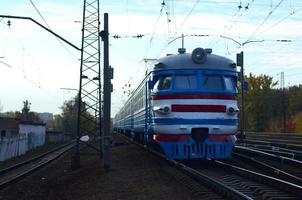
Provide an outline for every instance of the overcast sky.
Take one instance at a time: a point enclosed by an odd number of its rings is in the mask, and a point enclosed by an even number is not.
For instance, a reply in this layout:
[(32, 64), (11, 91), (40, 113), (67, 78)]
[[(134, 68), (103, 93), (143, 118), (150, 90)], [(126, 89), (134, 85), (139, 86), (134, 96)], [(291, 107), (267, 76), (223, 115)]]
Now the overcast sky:
[[(286, 86), (302, 84), (302, 67), (301, 63), (302, 45), (302, 1), (298, 0), (176, 0), (165, 0), (165, 6), (162, 6), (162, 0), (151, 0), (147, 1), (135, 0), (100, 0), (101, 13), (109, 12), (110, 36), (117, 35), (123, 37), (119, 39), (110, 38), (110, 64), (115, 68), (114, 89), (112, 96), (112, 114), (115, 114), (127, 99), (122, 88), (127, 82), (131, 83), (132, 90), (142, 78), (145, 70), (145, 63), (140, 61), (145, 58), (158, 58), (169, 53), (176, 53), (181, 44), (181, 40), (177, 39), (169, 45), (169, 42), (183, 34), (188, 35), (185, 39), (185, 47), (190, 53), (195, 47), (212, 48), (214, 53), (236, 60), (236, 52), (245, 51), (245, 73), (264, 74), (272, 76), (277, 82), (280, 78), (280, 72), (285, 72), (285, 80)], [(76, 91), (66, 91), (59, 88), (78, 88), (79, 79), (80, 53), (67, 45), (62, 45), (57, 39), (31, 22), (11, 19), (11, 26), (7, 26), (8, 19), (0, 19), (0, 101), (3, 108), (2, 111), (21, 110), (23, 101), (27, 99), (31, 102), (31, 111), (42, 112), (51, 112), (57, 114), (61, 112), (59, 107), (67, 100), (76, 95)], [(54, 31), (78, 46), (81, 42), (81, 26), (83, 1), (67, 0), (32, 0), (48, 24)], [(42, 19), (29, 0), (0, 0), (0, 14), (26, 16), (31, 17), (44, 24)], [(140, 39), (131, 37), (139, 34), (145, 35)], [(208, 35), (203, 37), (191, 36), (189, 35)], [(290, 40), (290, 42), (280, 42), (280, 40)]]

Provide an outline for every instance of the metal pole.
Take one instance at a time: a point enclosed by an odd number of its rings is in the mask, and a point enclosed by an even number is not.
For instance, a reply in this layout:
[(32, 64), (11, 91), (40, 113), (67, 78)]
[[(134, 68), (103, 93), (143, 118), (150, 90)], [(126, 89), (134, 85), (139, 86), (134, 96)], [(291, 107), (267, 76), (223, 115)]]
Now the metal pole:
[[(98, 41), (98, 45), (99, 53), (98, 51), (99, 63), (98, 69), (99, 71), (99, 80), (98, 97), (98, 116), (100, 118), (96, 119), (98, 120), (99, 127), (98, 128), (99, 134), (98, 132), (99, 140), (99, 154), (100, 160), (102, 157), (102, 122), (103, 117), (102, 114), (102, 95), (101, 73), (102, 75), (101, 70), (100, 53), (101, 47), (100, 38)], [(100, 19), (99, 5), (99, 1), (97, 2), (98, 6), (98, 12), (97, 10), (98, 15), (98, 19)], [(100, 22), (99, 20), (98, 27), (98, 31), (100, 31)]]
[(281, 81), (282, 97), (282, 103), (283, 119), (283, 133), (286, 133), (286, 111), (285, 96), (285, 85), (284, 72), (281, 72)]
[(103, 165), (104, 168), (106, 169), (110, 168), (111, 159), (110, 158), (110, 151), (109, 151), (111, 143), (110, 138), (110, 131), (111, 121), (110, 117), (111, 101), (111, 80), (110, 76), (109, 57), (109, 39), (108, 34), (109, 36), (108, 23), (108, 13), (104, 13), (104, 39), (103, 37), (104, 44), (104, 119), (102, 139)]
[(80, 128), (81, 118), (81, 107), (82, 103), (81, 102), (82, 86), (82, 82), (83, 56), (84, 50), (83, 52), (84, 42), (84, 36), (85, 20), (85, 16), (86, 0), (84, 0), (83, 14), (82, 35), (81, 59), (80, 70), (80, 79), (78, 97), (78, 109), (77, 126), (76, 141), (75, 150), (72, 163), (72, 169), (78, 169), (80, 166), (80, 142), (81, 132)]
[(240, 118), (240, 134), (239, 139), (241, 140), (245, 138), (245, 132), (244, 134), (245, 124), (245, 118), (244, 113), (245, 115), (244, 108), (244, 56), (243, 52), (237, 54), (237, 66), (240, 66), (240, 73), (241, 91), (241, 101)]
[(33, 22), (44, 29), (45, 30), (52, 34), (66, 43), (76, 49), (80, 51), (82, 50), (75, 45), (65, 39), (48, 28), (41, 24), (35, 20), (29, 17), (17, 16), (4, 15), (0, 15), (0, 18), (7, 18), (20, 19), (29, 20)]
[(240, 54), (240, 56), (242, 61), (241, 66), (241, 139), (244, 139), (245, 137), (245, 113), (244, 108), (245, 110), (244, 99), (244, 55), (242, 51)]
[(184, 34), (182, 34), (182, 48), (184, 48)]

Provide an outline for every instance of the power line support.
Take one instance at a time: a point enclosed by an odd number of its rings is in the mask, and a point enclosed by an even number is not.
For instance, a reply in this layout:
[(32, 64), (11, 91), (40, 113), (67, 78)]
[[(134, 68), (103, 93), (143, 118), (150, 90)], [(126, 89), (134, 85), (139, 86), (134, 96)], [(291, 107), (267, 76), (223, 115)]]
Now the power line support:
[(240, 66), (240, 73), (241, 91), (241, 101), (240, 118), (240, 140), (243, 140), (245, 137), (245, 113), (244, 108), (245, 110), (244, 99), (244, 89), (245, 91), (244, 84), (244, 53), (242, 52), (238, 54), (237, 55), (237, 66)]
[(284, 72), (281, 72), (281, 84), (282, 96), (281, 100), (282, 98), (282, 115), (283, 121), (282, 119), (283, 123), (283, 133), (286, 133), (287, 129), (286, 131), (286, 109), (285, 94), (285, 83)]
[(101, 101), (101, 78), (100, 55), (100, 42), (99, 33), (100, 31), (99, 0), (84, 0), (83, 14), (82, 37), (81, 59), (80, 72), (80, 80), (78, 98), (77, 136), (75, 150), (72, 164), (72, 168), (76, 169), (80, 167), (81, 144), (82, 144), (81, 138), (84, 134), (90, 136), (91, 140), (85, 144), (93, 149), (98, 150), (98, 154), (101, 155), (101, 151), (93, 146), (97, 138), (101, 139), (100, 135), (101, 133)]
[(0, 18), (18, 19), (28, 20), (31, 21), (42, 28), (56, 37), (63, 41), (77, 50), (81, 51), (81, 49), (64, 38), (48, 28), (41, 24), (35, 20), (29, 17), (19, 16), (4, 15), (0, 15)]
[(113, 70), (109, 65), (109, 38), (108, 17), (108, 13), (104, 13), (104, 29), (100, 34), (104, 43), (104, 84), (103, 82), (104, 88), (104, 117), (103, 130), (104, 132), (102, 136), (102, 140), (103, 162), (103, 167), (106, 169), (110, 168), (111, 162), (110, 148), (111, 144), (110, 132), (111, 122), (111, 97), (112, 87), (111, 80), (113, 77)]

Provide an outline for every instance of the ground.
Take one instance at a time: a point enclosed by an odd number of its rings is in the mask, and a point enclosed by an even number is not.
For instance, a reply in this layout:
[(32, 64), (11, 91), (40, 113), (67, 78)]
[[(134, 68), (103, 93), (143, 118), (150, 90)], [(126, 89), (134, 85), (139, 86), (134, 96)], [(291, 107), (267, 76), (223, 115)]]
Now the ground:
[(198, 199), (202, 198), (198, 192), (199, 185), (188, 177), (172, 167), (168, 166), (165, 162), (159, 160), (155, 157), (143, 151), (134, 144), (124, 143), (125, 144), (114, 146), (111, 150), (111, 156), (112, 160), (110, 169), (103, 170), (101, 161), (98, 156), (81, 156), (81, 168), (75, 171), (70, 170), (72, 151), (51, 164), (23, 180), (0, 191), (0, 200), (16, 200), (29, 199), (34, 200), (38, 199), (49, 200), (72, 200), (76, 199), (83, 200), (92, 200), (96, 199), (113, 200), (129, 200), (137, 199), (142, 200), (165, 199), (169, 200)]

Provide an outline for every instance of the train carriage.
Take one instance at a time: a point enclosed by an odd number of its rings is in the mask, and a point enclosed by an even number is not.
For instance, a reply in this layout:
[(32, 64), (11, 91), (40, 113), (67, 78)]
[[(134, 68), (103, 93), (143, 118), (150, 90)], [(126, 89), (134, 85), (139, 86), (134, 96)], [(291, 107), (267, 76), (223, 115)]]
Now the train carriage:
[(114, 129), (119, 132), (126, 134), (141, 142), (149, 144), (157, 143), (167, 157), (173, 159), (202, 159), (206, 158), (215, 159), (231, 158), (232, 149), (236, 139), (235, 135), (237, 131), (238, 122), (237, 91), (236, 87), (237, 83), (237, 75), (236, 64), (231, 60), (224, 57), (213, 54), (211, 49), (196, 48), (192, 53), (184, 53), (182, 50), (179, 54), (169, 55), (158, 60), (153, 69), (144, 79), (128, 100), (125, 105), (117, 115), (114, 120)]

